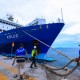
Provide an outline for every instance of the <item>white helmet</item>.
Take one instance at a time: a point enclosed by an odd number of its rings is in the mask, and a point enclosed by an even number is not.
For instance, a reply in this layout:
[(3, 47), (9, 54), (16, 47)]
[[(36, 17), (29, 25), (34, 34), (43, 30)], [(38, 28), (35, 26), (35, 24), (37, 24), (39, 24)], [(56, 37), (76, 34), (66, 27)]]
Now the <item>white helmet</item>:
[(36, 48), (36, 46), (33, 47)]

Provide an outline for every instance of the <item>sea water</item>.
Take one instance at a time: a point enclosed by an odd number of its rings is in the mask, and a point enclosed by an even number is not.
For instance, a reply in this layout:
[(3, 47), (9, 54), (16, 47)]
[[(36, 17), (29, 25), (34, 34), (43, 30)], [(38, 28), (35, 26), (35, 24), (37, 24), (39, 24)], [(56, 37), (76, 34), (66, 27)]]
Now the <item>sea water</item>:
[[(67, 64), (70, 60), (67, 58), (63, 56), (55, 51), (56, 50), (57, 50), (64, 54), (65, 55), (69, 56), (70, 58), (74, 59), (79, 57), (79, 48), (55, 48), (55, 50), (52, 50), (54, 49), (49, 49), (48, 53), (45, 55), (48, 57), (50, 57), (54, 59), (54, 61), (52, 62), (48, 62), (49, 65), (57, 67), (55, 66), (60, 67), (61, 67)], [(73, 62), (67, 67), (69, 68), (73, 68), (76, 64), (77, 63)]]

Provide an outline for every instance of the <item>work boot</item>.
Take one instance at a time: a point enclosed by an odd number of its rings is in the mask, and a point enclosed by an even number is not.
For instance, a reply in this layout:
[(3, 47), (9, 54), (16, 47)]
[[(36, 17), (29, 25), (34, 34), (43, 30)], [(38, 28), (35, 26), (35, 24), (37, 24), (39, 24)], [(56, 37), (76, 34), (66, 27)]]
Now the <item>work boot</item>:
[(30, 68), (33, 68), (31, 65)]
[(19, 79), (16, 80), (24, 80), (21, 74)]
[(13, 78), (17, 78), (18, 76), (19, 75), (14, 75)]
[(23, 80), (24, 80), (22, 75), (20, 75), (20, 79)]

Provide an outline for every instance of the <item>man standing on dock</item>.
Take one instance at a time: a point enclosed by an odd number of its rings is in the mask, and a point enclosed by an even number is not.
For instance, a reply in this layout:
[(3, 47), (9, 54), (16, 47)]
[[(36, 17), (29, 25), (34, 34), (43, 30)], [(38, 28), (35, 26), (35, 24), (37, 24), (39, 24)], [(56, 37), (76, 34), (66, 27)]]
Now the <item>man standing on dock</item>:
[(33, 63), (35, 68), (36, 67), (37, 67), (36, 63), (36, 59), (34, 58), (38, 55), (37, 54), (36, 46), (34, 46), (34, 50), (33, 48), (31, 55), (32, 59), (32, 64), (31, 62), (30, 68), (33, 68)]
[[(13, 61), (12, 65), (14, 65), (16, 59), (17, 64), (18, 72), (19, 75), (21, 80), (22, 80), (24, 72), (25, 68), (24, 70), (25, 62), (25, 53), (27, 58), (28, 58), (28, 56), (26, 49), (23, 48), (23, 44), (21, 42), (20, 46), (16, 51), (16, 55)], [(29, 60), (30, 59), (28, 59), (28, 60)]]

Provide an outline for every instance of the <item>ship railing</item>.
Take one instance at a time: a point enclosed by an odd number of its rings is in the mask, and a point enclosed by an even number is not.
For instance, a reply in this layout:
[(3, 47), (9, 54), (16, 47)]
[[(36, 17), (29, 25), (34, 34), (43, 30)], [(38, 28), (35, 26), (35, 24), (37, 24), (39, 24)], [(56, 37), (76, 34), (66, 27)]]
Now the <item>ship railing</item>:
[(64, 20), (59, 18), (57, 20), (58, 23), (64, 23)]

